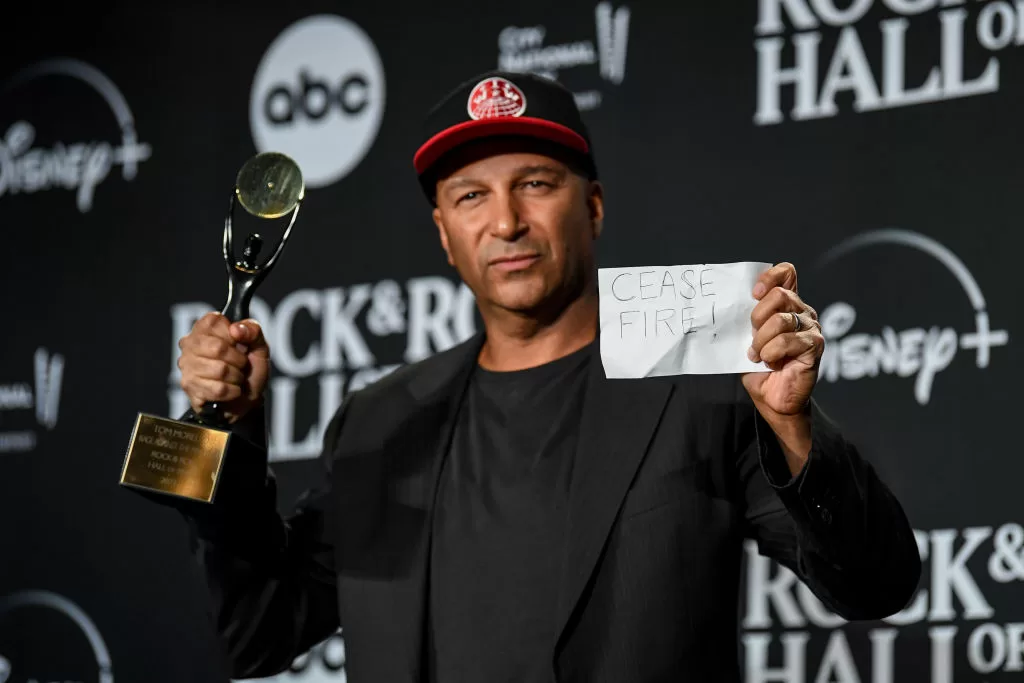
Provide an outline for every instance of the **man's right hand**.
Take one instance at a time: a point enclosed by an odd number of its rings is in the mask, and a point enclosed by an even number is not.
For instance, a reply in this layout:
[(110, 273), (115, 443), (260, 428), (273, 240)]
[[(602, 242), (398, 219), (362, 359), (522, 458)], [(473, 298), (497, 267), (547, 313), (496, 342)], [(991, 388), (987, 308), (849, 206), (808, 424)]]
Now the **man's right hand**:
[(197, 321), (189, 334), (178, 341), (182, 353), (177, 362), (182, 375), (180, 385), (187, 395), (193, 410), (199, 412), (206, 401), (222, 403), (225, 418), (231, 423), (237, 421), (259, 403), (269, 377), (269, 349), (258, 323), (252, 319), (233, 323), (220, 313), (210, 312)]

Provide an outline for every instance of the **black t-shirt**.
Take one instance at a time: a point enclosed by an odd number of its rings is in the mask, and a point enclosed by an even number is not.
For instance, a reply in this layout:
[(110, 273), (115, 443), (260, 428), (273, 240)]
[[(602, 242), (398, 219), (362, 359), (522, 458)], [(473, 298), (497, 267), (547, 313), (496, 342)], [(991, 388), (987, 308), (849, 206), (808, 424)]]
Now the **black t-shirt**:
[(563, 559), (568, 495), (584, 394), (592, 350), (590, 346), (541, 366), (513, 372), (495, 372), (476, 367), (461, 406), (448, 457), (441, 478), (434, 523), (430, 575), (431, 682), (436, 683), (548, 683), (551, 679), (557, 594)]

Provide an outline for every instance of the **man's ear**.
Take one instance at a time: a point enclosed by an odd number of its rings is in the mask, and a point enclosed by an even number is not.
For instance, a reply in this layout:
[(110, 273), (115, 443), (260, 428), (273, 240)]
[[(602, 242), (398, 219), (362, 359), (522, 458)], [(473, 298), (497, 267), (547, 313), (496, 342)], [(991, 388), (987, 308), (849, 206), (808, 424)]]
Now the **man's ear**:
[(600, 182), (596, 181), (588, 181), (588, 191), (587, 201), (588, 209), (592, 225), (592, 235), (594, 239), (598, 238), (603, 230), (604, 210), (604, 197), (603, 186)]
[(440, 209), (435, 207), (432, 213), (433, 220), (438, 230), (441, 245), (446, 254), (449, 265), (453, 266), (455, 265), (450, 251), (448, 237), (441, 213)]

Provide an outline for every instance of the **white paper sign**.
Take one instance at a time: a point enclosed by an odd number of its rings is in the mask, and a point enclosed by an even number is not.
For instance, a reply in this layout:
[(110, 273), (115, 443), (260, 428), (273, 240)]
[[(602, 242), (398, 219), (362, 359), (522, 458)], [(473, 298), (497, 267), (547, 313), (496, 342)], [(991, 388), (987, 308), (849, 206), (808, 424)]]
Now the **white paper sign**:
[(757, 279), (772, 264), (756, 262), (599, 269), (601, 355), (607, 378), (635, 378), (687, 374), (718, 374), (768, 371), (764, 363), (753, 363), (746, 356), (753, 334), (750, 315), (757, 302), (751, 294)]

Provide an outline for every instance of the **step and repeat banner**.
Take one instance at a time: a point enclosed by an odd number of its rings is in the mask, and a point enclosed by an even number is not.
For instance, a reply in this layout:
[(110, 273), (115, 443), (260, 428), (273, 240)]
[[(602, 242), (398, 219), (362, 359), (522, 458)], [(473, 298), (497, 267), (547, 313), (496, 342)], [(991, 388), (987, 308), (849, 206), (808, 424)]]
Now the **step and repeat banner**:
[[(255, 153), (274, 149), (294, 156), (305, 173), (308, 193), (286, 249), (252, 305), (272, 344), (271, 457), (281, 483), (281, 510), (315, 479), (320, 436), (344, 395), (467, 338), (480, 327), (472, 296), (447, 265), (411, 164), (426, 110), (455, 84), (492, 67), (546, 74), (572, 89), (586, 117), (607, 194), (608, 221), (599, 248), (600, 265), (790, 260), (798, 266), (801, 295), (819, 311), (828, 345), (817, 393), (820, 402), (858, 443), (906, 505), (925, 566), (918, 593), (903, 612), (883, 622), (846, 623), (825, 609), (790, 573), (748, 549), (740, 600), (738, 654), (746, 683), (939, 683), (1017, 680), (1024, 675), (1024, 468), (1019, 447), (1021, 370), (1013, 359), (1024, 335), (1020, 259), (1024, 224), (1024, 2), (1007, 0), (751, 0), (726, 3), (581, 0), (488, 3), (316, 2), (270, 4), (124, 3), (57, 9), (32, 6), (5, 22), (0, 106), (0, 681), (225, 682), (228, 677), (205, 612), (205, 595), (180, 517), (117, 486), (136, 413), (177, 416), (187, 404), (178, 387), (177, 340), (227, 296), (220, 235), (238, 168)], [(345, 681), (343, 632), (301, 657), (278, 682)]]

